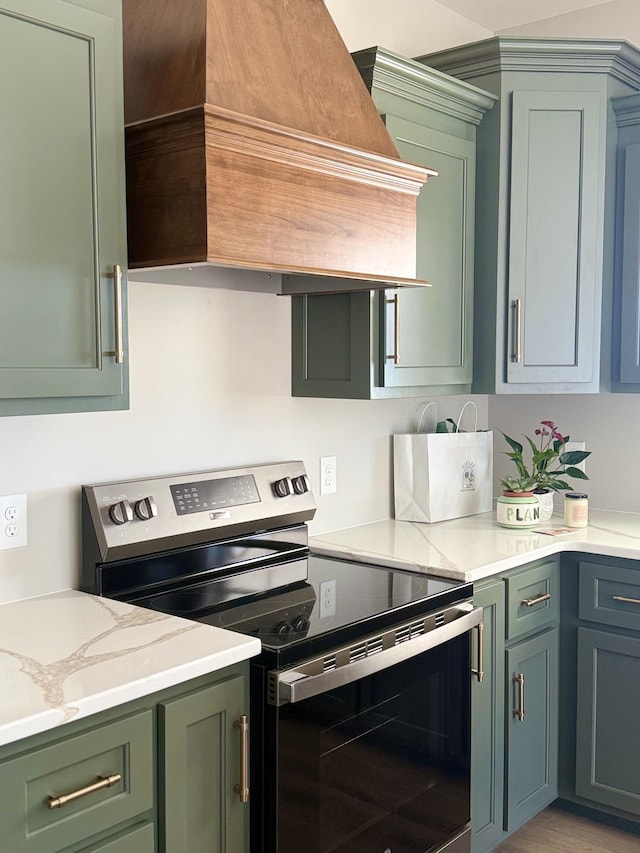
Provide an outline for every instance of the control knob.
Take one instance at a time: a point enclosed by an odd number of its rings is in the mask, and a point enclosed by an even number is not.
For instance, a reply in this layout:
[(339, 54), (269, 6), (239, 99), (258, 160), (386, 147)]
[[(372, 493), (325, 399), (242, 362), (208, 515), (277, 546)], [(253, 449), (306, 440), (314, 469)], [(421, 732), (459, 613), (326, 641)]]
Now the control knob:
[(303, 474), (292, 478), (292, 484), (294, 492), (299, 495), (303, 494), (310, 491), (310, 485), (309, 480), (306, 474)]
[(133, 520), (133, 513), (130, 502), (126, 498), (111, 505), (108, 511), (109, 516), (112, 522), (117, 525), (123, 525)]
[(293, 488), (291, 479), (288, 476), (275, 481), (273, 484), (273, 490), (276, 497), (286, 497), (293, 494)]
[(142, 520), (149, 520), (158, 515), (158, 511), (157, 506), (152, 496), (148, 496), (140, 500), (136, 501), (134, 509), (137, 517)]

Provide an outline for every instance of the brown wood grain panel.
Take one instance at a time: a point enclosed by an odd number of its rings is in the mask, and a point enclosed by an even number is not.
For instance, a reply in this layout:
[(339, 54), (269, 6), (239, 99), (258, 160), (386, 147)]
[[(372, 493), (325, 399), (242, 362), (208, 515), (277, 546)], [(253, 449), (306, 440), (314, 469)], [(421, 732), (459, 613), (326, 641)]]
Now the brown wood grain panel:
[(125, 122), (131, 123), (194, 107), (204, 102), (398, 159), (398, 153), (323, 1), (320, 0), (142, 0), (123, 0), (125, 103)]

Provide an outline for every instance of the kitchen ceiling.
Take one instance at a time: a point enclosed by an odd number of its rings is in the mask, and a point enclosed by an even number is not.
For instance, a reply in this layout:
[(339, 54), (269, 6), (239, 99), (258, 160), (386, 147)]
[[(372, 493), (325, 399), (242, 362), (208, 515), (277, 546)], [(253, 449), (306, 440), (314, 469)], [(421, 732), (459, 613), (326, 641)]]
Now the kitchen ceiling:
[(480, 0), (437, 0), (440, 4), (495, 32), (506, 29), (592, 7), (609, 5), (614, 0)]

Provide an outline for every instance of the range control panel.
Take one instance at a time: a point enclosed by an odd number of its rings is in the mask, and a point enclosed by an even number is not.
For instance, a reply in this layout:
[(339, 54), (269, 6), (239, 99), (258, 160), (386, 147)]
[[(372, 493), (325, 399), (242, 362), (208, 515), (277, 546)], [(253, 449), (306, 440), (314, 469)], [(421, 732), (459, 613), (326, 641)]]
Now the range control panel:
[(121, 559), (146, 553), (154, 553), (172, 546), (179, 547), (207, 541), (215, 541), (229, 535), (243, 534), (308, 521), (315, 513), (316, 508), (304, 464), (301, 460), (242, 468), (83, 486), (83, 537), (94, 536), (101, 560)]

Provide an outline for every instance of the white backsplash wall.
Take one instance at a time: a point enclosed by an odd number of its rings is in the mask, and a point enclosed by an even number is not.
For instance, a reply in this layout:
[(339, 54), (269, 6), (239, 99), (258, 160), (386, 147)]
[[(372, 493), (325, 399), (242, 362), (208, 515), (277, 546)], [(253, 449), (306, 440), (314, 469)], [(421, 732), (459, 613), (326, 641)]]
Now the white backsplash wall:
[[(80, 561), (80, 484), (210, 469), (293, 458), (305, 460), (319, 509), (311, 531), (320, 532), (389, 517), (393, 512), (391, 434), (407, 430), (419, 400), (355, 401), (300, 399), (290, 397), (290, 302), (288, 297), (190, 287), (130, 283), (130, 327), (131, 407), (130, 411), (0, 418), (0, 494), (28, 493), (28, 547), (0, 551), (0, 602), (78, 585)], [(337, 493), (318, 495), (319, 456), (337, 456)], [(439, 398), (439, 416), (457, 418), (464, 398)], [(481, 426), (487, 426), (487, 398), (477, 396)]]
[(502, 453), (508, 448), (498, 429), (519, 440), (524, 434), (532, 437), (541, 420), (553, 420), (563, 435), (570, 435), (572, 440), (586, 441), (586, 449), (593, 453), (584, 463), (589, 481), (574, 480), (575, 490), (587, 492), (591, 507), (634, 512), (640, 512), (640, 497), (635, 485), (640, 473), (640, 394), (606, 394), (594, 395), (555, 395), (495, 396), (489, 397), (489, 425), (494, 431), (494, 466), (497, 495), (499, 478), (515, 470), (513, 464)]

